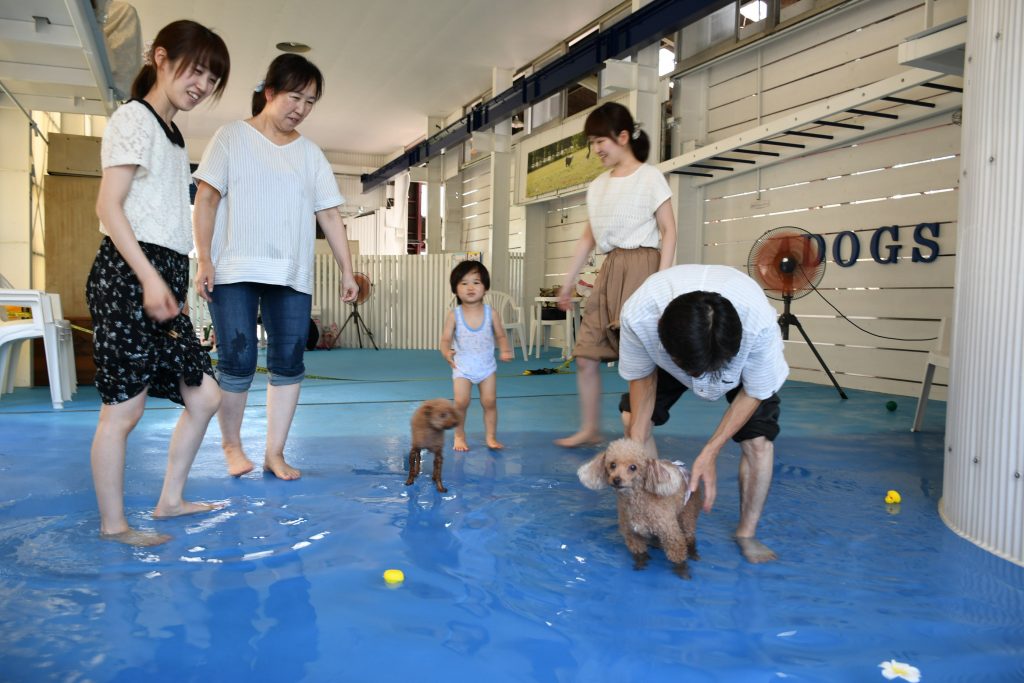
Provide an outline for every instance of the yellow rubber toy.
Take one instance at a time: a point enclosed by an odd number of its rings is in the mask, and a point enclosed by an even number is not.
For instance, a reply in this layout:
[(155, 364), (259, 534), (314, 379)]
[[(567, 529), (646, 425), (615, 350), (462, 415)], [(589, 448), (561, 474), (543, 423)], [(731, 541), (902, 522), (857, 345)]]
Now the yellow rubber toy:
[(885, 497), (885, 502), (888, 504), (897, 504), (901, 502), (901, 497), (898, 491), (893, 490), (889, 490)]
[(383, 574), (384, 581), (389, 584), (398, 584), (404, 582), (404, 574), (401, 570), (395, 569), (388, 569)]

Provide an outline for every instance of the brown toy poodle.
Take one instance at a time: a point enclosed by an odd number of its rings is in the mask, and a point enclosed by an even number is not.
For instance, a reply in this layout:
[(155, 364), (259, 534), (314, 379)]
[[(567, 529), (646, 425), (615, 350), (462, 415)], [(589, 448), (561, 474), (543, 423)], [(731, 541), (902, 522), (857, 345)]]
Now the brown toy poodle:
[(577, 474), (581, 482), (590, 489), (600, 489), (610, 485), (617, 491), (619, 529), (634, 560), (634, 569), (643, 569), (649, 560), (648, 545), (661, 546), (674, 567), (674, 572), (682, 578), (690, 578), (687, 559), (699, 559), (696, 548), (696, 524), (703, 501), (701, 491), (689, 496), (689, 478), (685, 468), (672, 462), (657, 459), (656, 454), (645, 451), (643, 445), (630, 439), (620, 439), (610, 443), (607, 449), (579, 468)]
[(413, 483), (420, 472), (421, 464), (421, 450), (425, 449), (434, 453), (434, 461), (432, 479), (438, 491), (442, 493), (448, 492), (442, 482), (444, 431), (455, 427), (462, 422), (462, 415), (453, 403), (445, 399), (438, 398), (424, 401), (413, 415), (411, 422), (412, 445), (409, 454), (409, 474), (405, 483), (407, 486)]

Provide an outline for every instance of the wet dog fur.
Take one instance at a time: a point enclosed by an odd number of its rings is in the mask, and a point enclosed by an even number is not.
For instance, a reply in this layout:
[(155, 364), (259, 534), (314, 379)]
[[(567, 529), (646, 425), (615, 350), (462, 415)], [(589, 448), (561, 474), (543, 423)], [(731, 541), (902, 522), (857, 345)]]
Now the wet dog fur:
[(409, 473), (405, 485), (411, 485), (419, 474), (421, 467), (421, 450), (430, 450), (434, 455), (432, 478), (438, 492), (444, 493), (448, 491), (442, 483), (444, 432), (457, 426), (463, 418), (460, 412), (452, 402), (439, 398), (424, 401), (414, 413), (411, 420), (411, 430), (412, 442), (409, 454)]
[(584, 486), (595, 490), (610, 486), (617, 491), (619, 529), (627, 547), (633, 556), (635, 569), (643, 569), (649, 560), (648, 545), (661, 546), (673, 566), (674, 572), (682, 578), (690, 578), (687, 559), (700, 559), (696, 549), (696, 524), (704, 498), (699, 490), (686, 499), (689, 482), (679, 467), (669, 461), (657, 459), (656, 453), (646, 452), (643, 444), (627, 439), (620, 439), (610, 443), (607, 449), (579, 468), (577, 474)]

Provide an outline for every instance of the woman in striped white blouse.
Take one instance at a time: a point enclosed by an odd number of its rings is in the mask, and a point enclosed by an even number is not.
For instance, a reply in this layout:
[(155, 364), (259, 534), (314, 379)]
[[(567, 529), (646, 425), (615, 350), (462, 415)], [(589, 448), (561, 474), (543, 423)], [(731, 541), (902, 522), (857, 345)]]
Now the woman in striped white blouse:
[(310, 322), (316, 225), (320, 225), (343, 273), (343, 300), (352, 301), (357, 294), (345, 227), (337, 209), (344, 201), (323, 151), (297, 131), (323, 92), (323, 78), (318, 68), (300, 55), (282, 54), (271, 63), (265, 79), (254, 89), (251, 118), (222, 126), (211, 140), (194, 175), (198, 184), (194, 215), (195, 244), (199, 262), (194, 285), (209, 305), (218, 340), (217, 375), (223, 398), (218, 416), (229, 474), (240, 477), (255, 467), (242, 448), (240, 432), (248, 393), (257, 365), (257, 314), (261, 315), (268, 339), (267, 360), (269, 378), (264, 469), (285, 480), (299, 479), (301, 472), (284, 461), (284, 446), (298, 400), (305, 369), (303, 359)]

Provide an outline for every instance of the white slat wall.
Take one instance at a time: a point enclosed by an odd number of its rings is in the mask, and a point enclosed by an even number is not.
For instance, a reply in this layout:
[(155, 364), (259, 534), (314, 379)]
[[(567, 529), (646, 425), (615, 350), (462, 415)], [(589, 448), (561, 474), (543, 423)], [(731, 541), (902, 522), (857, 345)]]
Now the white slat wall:
[[(960, 130), (948, 115), (933, 117), (848, 146), (811, 155), (753, 172), (732, 176), (706, 186), (703, 262), (732, 265), (746, 272), (747, 257), (754, 241), (770, 228), (793, 225), (824, 236), (828, 260), (820, 292), (856, 324), (880, 336), (919, 340), (938, 335), (940, 319), (951, 316), (955, 268)], [(710, 67), (708, 142), (735, 134), (792, 110), (902, 71), (895, 55), (897, 42), (922, 29), (923, 9), (918, 1), (882, 0), (863, 4), (834, 20), (764, 47), (759, 58), (754, 51)], [(842, 386), (911, 396), (918, 392), (926, 354), (937, 342), (882, 339), (856, 329), (813, 292), (793, 302), (792, 309)], [(793, 379), (829, 384), (828, 379), (795, 328), (785, 348)], [(940, 256), (932, 263), (911, 263), (912, 250), (917, 246), (927, 255), (931, 250), (914, 243), (914, 229), (920, 223), (939, 223)], [(897, 264), (877, 264), (870, 255), (870, 240), (877, 227), (899, 225), (899, 240), (883, 239), (882, 257), (888, 244), (902, 244)], [(836, 234), (852, 230), (860, 240), (858, 263), (844, 269), (835, 263), (832, 249)], [(946, 0), (935, 4), (935, 24), (966, 12), (966, 1)], [(932, 397), (945, 399), (946, 371), (939, 368)]]
[[(353, 259), (354, 270), (367, 274), (373, 284), (371, 297), (359, 307), (360, 314), (373, 334), (378, 347), (392, 349), (432, 349), (437, 347), (451, 295), (447, 280), (452, 266), (451, 254), (418, 255), (358, 256)], [(340, 300), (340, 272), (331, 254), (318, 254), (317, 258), (313, 305), (319, 308), (321, 325), (327, 326), (333, 323), (341, 327), (352, 311), (352, 306)], [(341, 346), (349, 348), (359, 346), (354, 323), (349, 323), (342, 336)], [(364, 347), (370, 348), (372, 344), (363, 336)]]
[(490, 157), (488, 156), (463, 168), (461, 176), (462, 180), (461, 200), (462, 204), (462, 250), (483, 252), (485, 264), (490, 262), (491, 256), (488, 252), (490, 243), (490, 234), (492, 223), (490, 207), (491, 191)]

